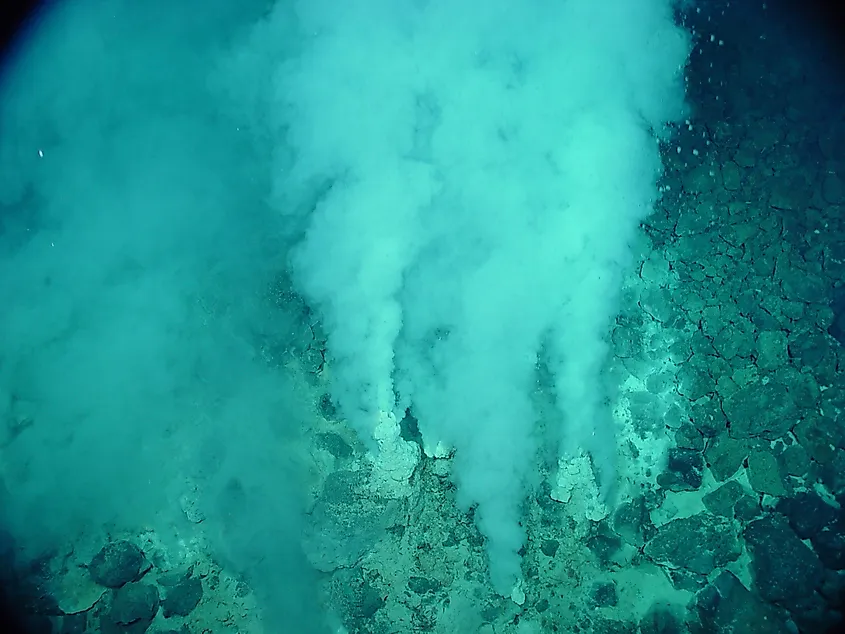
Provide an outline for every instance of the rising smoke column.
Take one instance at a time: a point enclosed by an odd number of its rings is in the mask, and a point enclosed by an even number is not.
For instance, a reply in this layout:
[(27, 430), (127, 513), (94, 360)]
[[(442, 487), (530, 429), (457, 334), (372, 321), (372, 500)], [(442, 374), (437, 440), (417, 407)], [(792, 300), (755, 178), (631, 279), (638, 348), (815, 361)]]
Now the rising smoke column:
[(300, 289), (324, 316), (333, 366), (334, 395), (344, 413), (366, 438), (379, 411), (413, 407), (427, 446), (443, 442), (455, 448), (455, 475), (463, 505), (477, 505), (477, 521), (487, 540), (492, 581), (498, 591), (507, 592), (519, 576), (520, 508), (536, 450), (531, 394), (537, 362), (546, 361), (554, 374), (558, 402), (565, 419), (562, 451), (592, 450), (609, 483), (613, 481), (611, 454), (597, 449), (614, 445), (599, 376), (608, 352), (604, 337), (618, 308), (620, 276), (631, 257), (629, 243), (656, 199), (660, 161), (656, 139), (666, 124), (684, 115), (682, 69), (690, 49), (686, 34), (674, 24), (669, 0), (560, 1), (372, 0), (344, 3), (304, 0), (295, 6), (303, 39), (300, 53), (279, 67), (273, 83), (279, 125), (295, 159), (278, 174), (277, 192), (291, 192), (309, 183), (319, 194), (293, 262)]

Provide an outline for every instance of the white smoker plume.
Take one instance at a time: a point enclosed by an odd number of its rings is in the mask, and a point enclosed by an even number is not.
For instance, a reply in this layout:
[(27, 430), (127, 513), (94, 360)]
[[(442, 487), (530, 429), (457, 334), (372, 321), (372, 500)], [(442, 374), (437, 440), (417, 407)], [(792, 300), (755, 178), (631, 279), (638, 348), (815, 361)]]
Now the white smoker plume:
[(455, 473), (463, 505), (477, 505), (477, 519), (487, 541), (493, 585), (505, 593), (519, 577), (520, 508), (537, 447), (531, 396), (538, 359), (545, 359), (554, 375), (558, 402), (565, 419), (562, 451), (589, 449), (611, 485), (613, 438), (599, 378), (607, 352), (605, 336), (618, 307), (619, 276), (629, 262), (631, 240), (656, 198), (660, 161), (656, 136), (684, 114), (683, 68), (691, 46), (685, 32), (674, 23), (670, 0), (559, 1), (361, 0), (343, 3), (303, 0), (295, 8), (303, 38), (299, 52), (280, 67), (274, 78), (275, 122), (294, 156), (275, 184), (280, 207), (305, 188), (324, 186), (294, 260), (295, 275), (305, 296), (321, 310), (328, 331), (336, 401), (366, 439), (379, 412), (412, 405), (427, 444), (443, 441), (456, 448)]

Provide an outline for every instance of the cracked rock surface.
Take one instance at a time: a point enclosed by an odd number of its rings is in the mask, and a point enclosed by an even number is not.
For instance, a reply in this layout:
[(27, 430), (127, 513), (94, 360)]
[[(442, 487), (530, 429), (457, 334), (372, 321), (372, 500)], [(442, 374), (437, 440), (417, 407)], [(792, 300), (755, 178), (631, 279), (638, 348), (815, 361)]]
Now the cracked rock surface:
[[(412, 415), (400, 422), (401, 440), (414, 446), (408, 494), (395, 499), (373, 494), (368, 450), (342, 420), (329, 395), (331, 366), (323, 325), (281, 273), (264, 298), (281, 313), (271, 329), (251, 333), (249, 343), (267, 366), (296, 374), (314, 402), (313, 425), (302, 444), (283, 448), (308, 467), (310, 490), (300, 552), (315, 570), (321, 601), (336, 618), (338, 633), (528, 634), (532, 632), (752, 633), (820, 632), (840, 624), (845, 587), (845, 117), (845, 83), (830, 81), (818, 44), (794, 37), (778, 12), (714, 0), (692, 17), (699, 44), (687, 74), (692, 117), (663, 148), (661, 197), (636, 238), (636, 257), (624, 282), (620, 310), (609, 332), (606, 374), (616, 388), (611, 405), (616, 425), (619, 479), (629, 486), (604, 516), (586, 519), (573, 504), (556, 501), (552, 484), (557, 474), (545, 456), (523, 502), (522, 585), (508, 598), (491, 592), (480, 516), (460, 503), (448, 452), (434, 459), (416, 451), (422, 440)], [(248, 584), (220, 563), (198, 555), (186, 569), (173, 569), (153, 541), (128, 537), (109, 542), (81, 564), (71, 552), (19, 598), (67, 634), (99, 622), (104, 631), (255, 632), (256, 601)], [(68, 562), (87, 572), (88, 593), (53, 600), (46, 581), (68, 575)], [(13, 441), (32, 423), (25, 403), (16, 403), (15, 415), (0, 432), (0, 448)], [(197, 527), (205, 520), (192, 496), (182, 510)], [(549, 396), (541, 384), (535, 396), (541, 414)]]

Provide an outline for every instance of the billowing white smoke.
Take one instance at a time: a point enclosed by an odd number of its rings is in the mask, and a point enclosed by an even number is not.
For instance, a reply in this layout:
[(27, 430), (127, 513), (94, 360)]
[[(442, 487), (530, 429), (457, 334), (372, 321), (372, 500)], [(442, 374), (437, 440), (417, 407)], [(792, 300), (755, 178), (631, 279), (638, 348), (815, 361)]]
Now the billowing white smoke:
[(300, 288), (323, 312), (334, 363), (334, 397), (366, 438), (377, 412), (412, 405), (427, 443), (445, 442), (456, 449), (456, 476), (464, 504), (477, 504), (478, 524), (488, 539), (492, 579), (497, 589), (507, 591), (519, 573), (519, 510), (536, 451), (531, 395), (539, 359), (550, 365), (564, 419), (564, 450), (587, 448), (601, 461), (599, 448), (613, 445), (600, 380), (609, 325), (617, 310), (620, 275), (630, 258), (629, 243), (656, 198), (660, 161), (656, 139), (666, 123), (683, 116), (683, 71), (690, 45), (685, 33), (673, 23), (670, 0), (525, 0), (356, 0), (303, 0), (295, 6), (304, 40), (301, 51), (274, 76), (277, 125), (285, 128), (295, 159), (278, 170), (277, 190), (287, 199), (304, 183), (323, 188), (294, 261)]

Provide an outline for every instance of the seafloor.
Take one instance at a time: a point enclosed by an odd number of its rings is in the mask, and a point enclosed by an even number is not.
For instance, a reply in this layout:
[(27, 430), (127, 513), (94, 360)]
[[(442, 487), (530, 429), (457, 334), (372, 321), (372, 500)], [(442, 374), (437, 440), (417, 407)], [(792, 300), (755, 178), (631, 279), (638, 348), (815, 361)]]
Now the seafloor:
[[(642, 227), (638, 258), (625, 283), (622, 309), (609, 336), (614, 349), (607, 371), (619, 387), (615, 404), (623, 472), (642, 481), (641, 495), (624, 501), (598, 522), (583, 519), (577, 507), (553, 501), (546, 483), (526, 501), (522, 596), (499, 597), (486, 584), (484, 544), (469, 514), (457, 509), (447, 461), (422, 458), (407, 498), (387, 501), (364, 495), (363, 450), (323, 398), (313, 433), (298, 451), (318, 475), (304, 547), (309, 560), (319, 571), (320, 600), (335, 614), (338, 630), (356, 634), (423, 632), (497, 634), (540, 632), (634, 633), (819, 632), (836, 625), (845, 588), (845, 431), (841, 411), (845, 397), (845, 160), (845, 79), (830, 44), (776, 11), (726, 6), (690, 16), (702, 36), (687, 73), (692, 116), (663, 150), (666, 169), (661, 202)], [(96, 553), (103, 544), (86, 544), (33, 572), (25, 585), (42, 599), (27, 603), (35, 621), (69, 634), (99, 621), (106, 632), (155, 616), (162, 596), (170, 630), (185, 632), (261, 632), (260, 610), (249, 587), (210, 555), (182, 572), (160, 570), (154, 535), (137, 534), (108, 546), (82, 573), (67, 561)], [(303, 322), (295, 351), (304, 383), (318, 400), (325, 389), (325, 344), (318, 323)], [(104, 608), (99, 602), (110, 587), (135, 578), (145, 569), (144, 585)], [(658, 447), (669, 456), (663, 472), (638, 470), (639, 456)], [(298, 300), (282, 287), (280, 297), (289, 304)], [(185, 514), (196, 513), (187, 499)]]

